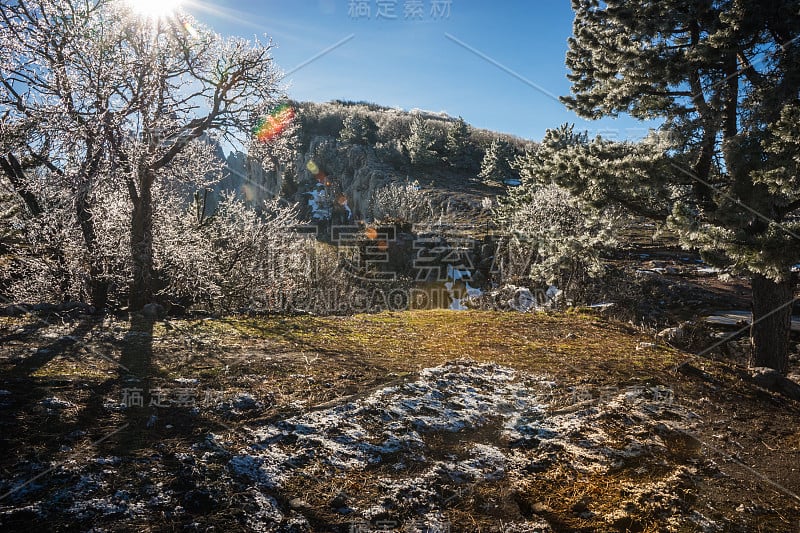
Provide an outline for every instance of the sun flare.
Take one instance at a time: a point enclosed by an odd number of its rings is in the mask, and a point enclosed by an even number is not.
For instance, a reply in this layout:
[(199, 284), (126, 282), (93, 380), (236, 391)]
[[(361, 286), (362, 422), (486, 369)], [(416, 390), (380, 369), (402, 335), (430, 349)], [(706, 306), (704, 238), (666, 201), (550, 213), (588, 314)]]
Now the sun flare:
[(132, 9), (141, 16), (152, 18), (162, 18), (170, 15), (176, 12), (182, 3), (182, 0), (127, 0)]

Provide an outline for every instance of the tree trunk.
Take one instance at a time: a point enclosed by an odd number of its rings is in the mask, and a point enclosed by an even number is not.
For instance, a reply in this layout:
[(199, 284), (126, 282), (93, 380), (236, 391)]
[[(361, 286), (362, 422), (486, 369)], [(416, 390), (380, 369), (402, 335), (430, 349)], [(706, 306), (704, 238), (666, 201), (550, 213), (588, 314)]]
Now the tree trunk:
[(766, 367), (774, 369), (785, 375), (788, 370), (789, 343), (794, 285), (794, 277), (790, 276), (786, 281), (776, 282), (761, 275), (757, 275), (752, 278), (752, 300), (753, 322), (751, 329), (751, 334), (753, 349), (750, 365), (754, 367)]
[(76, 200), (76, 214), (84, 241), (88, 253), (89, 267), (89, 293), (90, 303), (95, 309), (97, 313), (102, 313), (107, 306), (109, 286), (108, 282), (104, 279), (102, 266), (99, 264), (97, 254), (97, 241), (96, 232), (86, 194), (78, 194)]
[(152, 302), (154, 289), (153, 284), (154, 273), (153, 264), (153, 216), (152, 193), (153, 171), (147, 170), (139, 180), (140, 185), (137, 197), (134, 202), (131, 225), (131, 240), (132, 280), (129, 301), (129, 307), (131, 311), (139, 311), (147, 304)]

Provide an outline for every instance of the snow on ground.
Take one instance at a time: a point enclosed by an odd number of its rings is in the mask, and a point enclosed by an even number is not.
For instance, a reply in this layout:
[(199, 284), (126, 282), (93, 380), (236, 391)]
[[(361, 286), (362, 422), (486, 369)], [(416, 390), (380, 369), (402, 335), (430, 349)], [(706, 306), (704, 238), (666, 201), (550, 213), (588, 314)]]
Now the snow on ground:
[[(468, 280), (472, 279), (472, 274), (468, 269), (458, 268), (448, 263), (447, 268), (447, 281), (443, 284), (448, 293), (451, 303), (449, 309), (455, 311), (462, 311), (470, 309), (463, 303), (471, 299), (476, 299), (481, 297), (483, 293), (481, 289), (477, 288), (471, 287)], [(459, 287), (455, 287), (458, 283)]]
[(308, 202), (312, 212), (312, 219), (319, 220), (329, 219), (331, 216), (331, 209), (330, 200), (324, 187), (317, 185), (319, 186), (308, 193), (311, 197)]
[[(366, 397), (331, 408), (307, 413), (254, 429), (250, 446), (239, 449), (228, 465), (233, 475), (251, 480), (253, 487), (270, 491), (281, 489), (295, 475), (325, 476), (321, 464), (333, 471), (375, 471), (378, 499), (356, 498), (340, 511), (369, 520), (392, 513), (415, 513), (419, 515), (442, 511), (448, 505), (442, 487), (470, 487), (478, 483), (498, 481), (521, 472), (540, 471), (560, 462), (579, 472), (602, 473), (666, 446), (653, 428), (659, 419), (688, 420), (689, 416), (671, 403), (653, 400), (647, 388), (623, 391), (608, 398), (603, 405), (591, 404), (552, 413), (548, 410), (555, 384), (541, 376), (524, 376), (501, 365), (458, 362), (423, 370), (416, 381), (384, 388)], [(430, 445), (431, 437), (449, 433), (457, 444), (444, 456)], [(630, 429), (621, 437), (612, 438), (604, 428), (609, 417), (619, 419)]]
[[(602, 474), (665, 451), (664, 428), (691, 426), (691, 416), (653, 389), (638, 387), (615, 392), (598, 401), (562, 401), (572, 388), (541, 376), (525, 374), (501, 365), (459, 361), (423, 370), (412, 381), (382, 388), (356, 400), (222, 435), (209, 434), (186, 454), (164, 451), (136, 463), (140, 486), (118, 486), (118, 471), (130, 465), (131, 460), (114, 456), (77, 459), (59, 463), (32, 464), (15, 478), (0, 482), (1, 493), (50, 468), (59, 488), (44, 491), (38, 482), (22, 488), (0, 506), (0, 518), (28, 511), (44, 518), (58, 512), (82, 521), (131, 519), (158, 516), (180, 516), (188, 510), (207, 507), (222, 499), (220, 492), (234, 493), (235, 507), (243, 510), (248, 529), (256, 531), (311, 531), (303, 512), (304, 501), (285, 503), (282, 492), (298, 483), (323, 486), (349, 475), (369, 479), (366, 492), (348, 494), (332, 505), (343, 520), (380, 520), (389, 516), (410, 517), (428, 524), (440, 519), (476, 487), (500, 483), (522, 483), (552, 468), (565, 468), (580, 474)], [(675, 510), (679, 480), (693, 475), (690, 469), (674, 466), (660, 481), (629, 486), (630, 507), (645, 499), (659, 499)], [(189, 493), (162, 484), (166, 458), (193, 479)], [(675, 528), (701, 524), (706, 531), (715, 530), (705, 517), (672, 511), (669, 519)], [(542, 518), (507, 522), (505, 531), (550, 531)], [(627, 509), (618, 509), (602, 518), (612, 524), (626, 520)], [(62, 404), (53, 397), (42, 402), (53, 408)]]

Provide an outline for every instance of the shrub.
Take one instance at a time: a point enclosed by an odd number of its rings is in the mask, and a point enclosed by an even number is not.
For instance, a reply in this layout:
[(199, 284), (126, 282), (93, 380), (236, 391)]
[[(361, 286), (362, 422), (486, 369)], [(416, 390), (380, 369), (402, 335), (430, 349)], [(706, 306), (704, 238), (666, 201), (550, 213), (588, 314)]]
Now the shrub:
[(432, 200), (426, 192), (420, 189), (418, 181), (402, 183), (395, 182), (375, 191), (371, 200), (370, 209), (372, 218), (377, 221), (388, 221), (411, 224), (430, 221), (433, 215)]
[(563, 290), (569, 298), (576, 299), (585, 291), (587, 283), (603, 274), (602, 252), (615, 244), (614, 233), (616, 218), (612, 213), (593, 211), (564, 189), (554, 185), (543, 185), (530, 192), (528, 201), (520, 203), (506, 213), (502, 223), (506, 231), (498, 250), (500, 273), (504, 282), (537, 286), (554, 284)]

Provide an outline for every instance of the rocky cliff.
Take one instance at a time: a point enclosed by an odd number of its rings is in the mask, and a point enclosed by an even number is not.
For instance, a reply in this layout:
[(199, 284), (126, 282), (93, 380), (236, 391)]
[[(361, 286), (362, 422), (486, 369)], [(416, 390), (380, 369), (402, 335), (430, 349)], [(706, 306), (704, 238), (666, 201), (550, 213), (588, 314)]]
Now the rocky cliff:
[(327, 201), (334, 205), (345, 206), (353, 220), (370, 218), (370, 200), (375, 190), (392, 181), (404, 178), (400, 173), (378, 160), (373, 149), (365, 146), (342, 143), (329, 136), (316, 136), (311, 139), (308, 149), (297, 154), (293, 167), (298, 169), (296, 173), (282, 169), (268, 171), (260, 161), (241, 152), (231, 152), (226, 159), (227, 171), (224, 177), (214, 188), (216, 197), (224, 191), (233, 191), (254, 206), (260, 205), (263, 201), (281, 196), (292, 202), (298, 202), (309, 219), (317, 211), (315, 202)]

